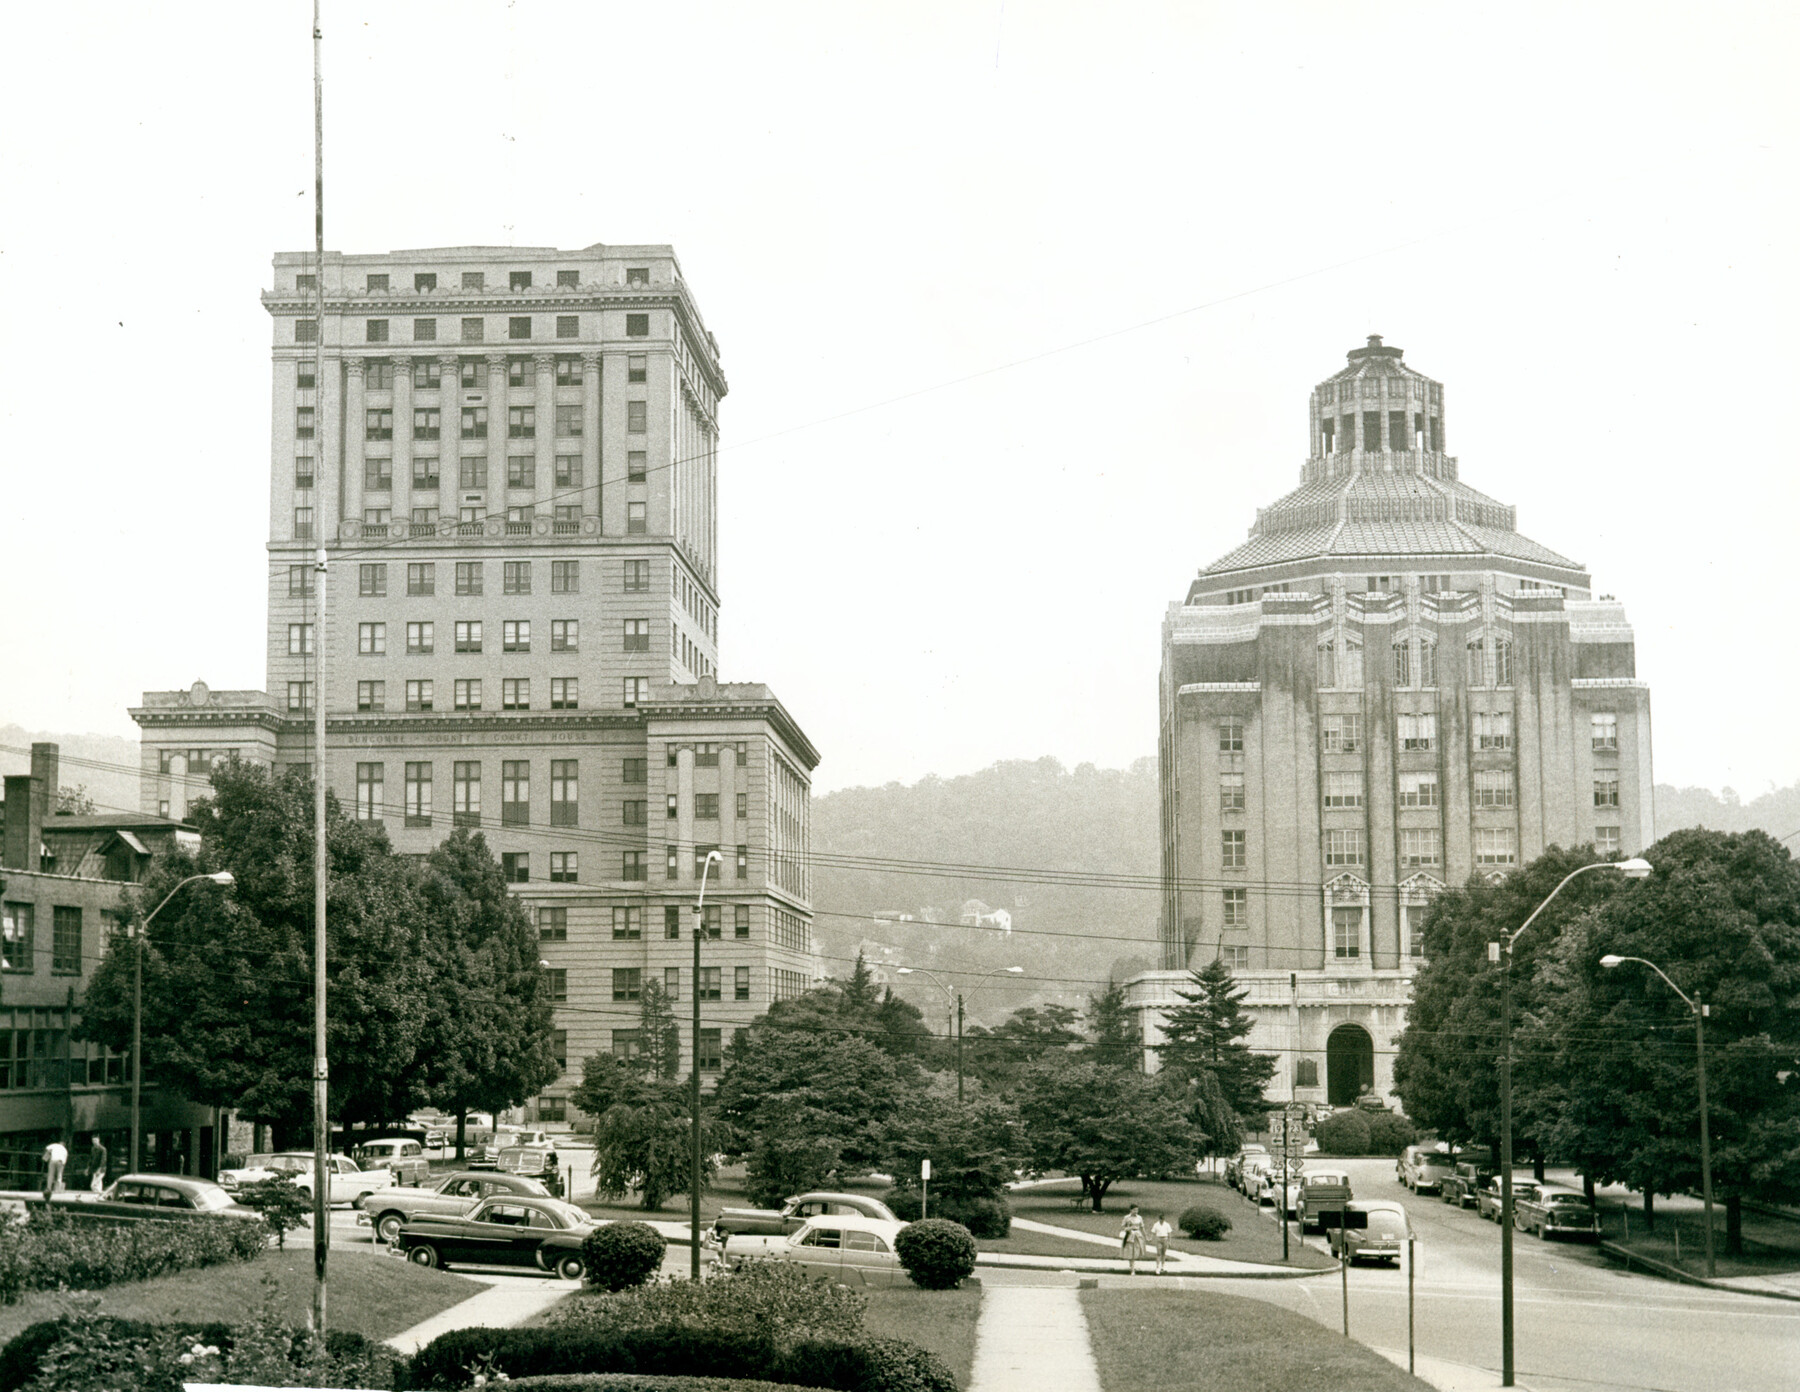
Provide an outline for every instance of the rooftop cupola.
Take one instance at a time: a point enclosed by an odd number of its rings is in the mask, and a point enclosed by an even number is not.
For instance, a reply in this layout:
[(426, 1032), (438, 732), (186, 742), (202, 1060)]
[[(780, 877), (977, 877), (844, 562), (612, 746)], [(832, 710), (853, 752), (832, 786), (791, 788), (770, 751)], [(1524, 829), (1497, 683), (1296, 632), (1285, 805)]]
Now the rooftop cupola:
[(1385, 345), (1380, 335), (1369, 335), (1366, 345), (1348, 351), (1347, 366), (1315, 387), (1309, 402), (1310, 444), (1307, 478), (1362, 471), (1425, 473), (1435, 477), (1455, 477), (1455, 462), (1445, 460), (1443, 385), (1404, 365), (1402, 349)]

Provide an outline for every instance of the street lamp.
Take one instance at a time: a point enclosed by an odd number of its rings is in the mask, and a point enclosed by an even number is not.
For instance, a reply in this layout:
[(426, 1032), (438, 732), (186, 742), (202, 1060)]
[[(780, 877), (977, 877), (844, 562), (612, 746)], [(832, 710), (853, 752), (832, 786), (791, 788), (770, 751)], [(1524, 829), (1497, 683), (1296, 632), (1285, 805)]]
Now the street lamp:
[(212, 873), (192, 875), (178, 882), (158, 905), (143, 918), (134, 935), (132, 1079), (130, 1160), (127, 1172), (137, 1172), (140, 1167), (141, 1093), (141, 1038), (142, 1016), (141, 986), (145, 941), (150, 923), (185, 885), (205, 880), (227, 888), (235, 883), (234, 876), (227, 870)]
[[(947, 996), (953, 999), (955, 1008), (955, 1051), (959, 1105), (964, 1101), (963, 1037), (964, 994), (955, 990), (929, 970), (909, 967), (899, 967), (897, 974), (924, 974), (946, 991)], [(1015, 966), (994, 969), (980, 975), (975, 985), (970, 988), (969, 994), (973, 994), (990, 977), (1002, 974), (1022, 974), (1023, 968)]]
[(704, 895), (709, 872), (716, 863), (722, 866), (722, 854), (716, 849), (708, 852), (704, 860), (694, 912), (692, 994), (691, 1091), (691, 1173), (690, 1177), (691, 1225), (691, 1253), (690, 1280), (700, 1281), (700, 1216), (702, 1168), (701, 1101), (700, 1076), (700, 992), (701, 942), (704, 935)]
[(1709, 1279), (1715, 1277), (1709, 1122), (1704, 1058), (1703, 1021), (1709, 1009), (1696, 998), (1690, 997), (1678, 987), (1659, 966), (1641, 957), (1607, 954), (1599, 960), (1603, 968), (1614, 969), (1627, 962), (1635, 962), (1650, 968), (1686, 1003), (1694, 1015), (1696, 1033), (1697, 1071), (1705, 1228), (1706, 1273)]
[(1643, 879), (1653, 872), (1651, 864), (1639, 856), (1617, 863), (1597, 862), (1577, 867), (1553, 889), (1520, 927), (1501, 942), (1489, 942), (1489, 958), (1501, 966), (1502, 1046), (1500, 1080), (1501, 1102), (1501, 1152), (1502, 1330), (1503, 1354), (1502, 1387), (1514, 1387), (1513, 1228), (1510, 970), (1514, 944), (1565, 886), (1580, 874), (1603, 869), (1617, 869), (1628, 879)]

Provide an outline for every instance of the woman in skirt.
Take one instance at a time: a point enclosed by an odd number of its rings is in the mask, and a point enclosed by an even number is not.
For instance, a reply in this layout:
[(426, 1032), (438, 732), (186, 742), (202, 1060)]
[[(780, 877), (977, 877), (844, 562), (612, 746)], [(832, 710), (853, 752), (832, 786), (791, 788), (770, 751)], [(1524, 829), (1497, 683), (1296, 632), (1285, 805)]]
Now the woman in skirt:
[(1123, 1221), (1120, 1236), (1122, 1254), (1128, 1263), (1128, 1274), (1135, 1276), (1136, 1262), (1145, 1256), (1144, 1222), (1137, 1205), (1132, 1204)]

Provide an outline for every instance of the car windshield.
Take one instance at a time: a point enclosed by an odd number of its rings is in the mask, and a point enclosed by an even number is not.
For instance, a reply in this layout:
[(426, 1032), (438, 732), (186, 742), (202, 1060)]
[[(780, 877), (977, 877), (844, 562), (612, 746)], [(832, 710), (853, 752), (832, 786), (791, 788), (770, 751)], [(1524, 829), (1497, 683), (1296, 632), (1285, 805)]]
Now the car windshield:
[(220, 1211), (233, 1206), (235, 1201), (224, 1189), (210, 1183), (194, 1185), (190, 1192), (193, 1205), (196, 1209), (209, 1212)]
[(1571, 1194), (1554, 1194), (1547, 1197), (1547, 1202), (1554, 1205), (1586, 1207), (1586, 1201), (1581, 1195)]
[(527, 1169), (543, 1168), (546, 1161), (546, 1154), (545, 1150), (516, 1147), (509, 1147), (501, 1152), (499, 1157), (502, 1164)]

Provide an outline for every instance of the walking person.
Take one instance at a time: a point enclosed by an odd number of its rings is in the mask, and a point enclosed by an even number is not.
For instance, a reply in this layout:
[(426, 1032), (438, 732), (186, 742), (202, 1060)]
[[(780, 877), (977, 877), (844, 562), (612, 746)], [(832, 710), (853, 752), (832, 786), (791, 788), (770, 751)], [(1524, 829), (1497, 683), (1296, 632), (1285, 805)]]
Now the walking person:
[(1145, 1256), (1144, 1222), (1137, 1205), (1133, 1204), (1124, 1218), (1120, 1234), (1122, 1256), (1128, 1261), (1128, 1275), (1135, 1276), (1136, 1262)]
[(1155, 1247), (1156, 1261), (1156, 1274), (1163, 1275), (1169, 1242), (1174, 1230), (1167, 1220), (1165, 1214), (1159, 1214), (1150, 1229), (1150, 1237)]
[(61, 1188), (64, 1171), (68, 1158), (68, 1149), (58, 1140), (54, 1140), (46, 1146), (42, 1157), (45, 1168), (43, 1194), (46, 1205), (50, 1202), (53, 1193)]
[(97, 1194), (105, 1188), (109, 1161), (109, 1154), (98, 1133), (92, 1136), (92, 1147), (90, 1155), (89, 1189)]

